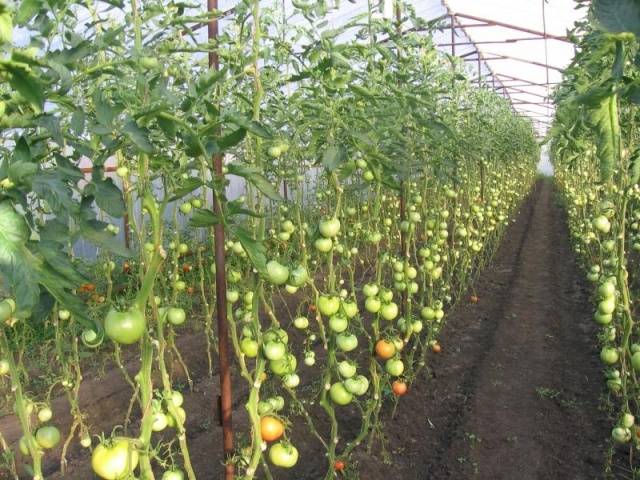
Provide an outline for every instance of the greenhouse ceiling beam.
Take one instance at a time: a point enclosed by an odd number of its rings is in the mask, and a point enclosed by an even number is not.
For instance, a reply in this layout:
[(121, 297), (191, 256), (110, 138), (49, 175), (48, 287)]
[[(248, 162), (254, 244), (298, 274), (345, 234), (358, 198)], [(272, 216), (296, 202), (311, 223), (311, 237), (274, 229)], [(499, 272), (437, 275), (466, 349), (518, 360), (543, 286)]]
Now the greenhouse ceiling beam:
[(449, 47), (453, 45), (458, 46), (462, 46), (486, 44), (507, 44), (514, 43), (522, 41), (541, 40), (543, 38), (537, 37), (525, 37), (521, 38), (514, 38), (502, 40), (497, 40), (472, 42), (467, 42), (445, 43), (437, 44), (438, 47)]
[(565, 70), (562, 68), (531, 60), (513, 56), (509, 55), (498, 54), (490, 52), (484, 52), (488, 55), (494, 55), (490, 58), (485, 58), (488, 60), (511, 60), (529, 64), (543, 68), (547, 68), (562, 72)]
[(549, 39), (561, 41), (574, 44), (566, 36), (555, 35), (507, 23), (467, 14), (461, 13), (453, 13), (453, 15), (457, 17), (480, 22), (485, 22), (489, 26), (496, 26), (510, 29), (539, 36), (545, 39)]
[(530, 86), (535, 86), (544, 87), (548, 85), (546, 82), (540, 83), (534, 82), (529, 80), (514, 76), (502, 73), (498, 73), (497, 75), (501, 77), (504, 77), (509, 80), (504, 80), (507, 81), (518, 81), (523, 82), (529, 85)]
[(523, 94), (530, 95), (545, 99), (549, 98), (547, 97), (549, 96), (523, 90), (512, 86), (507, 85), (506, 88)]
[[(446, 14), (450, 21), (449, 27), (451, 28), (451, 47), (452, 55), (454, 55), (455, 57), (456, 29), (460, 29), (466, 38), (472, 41), (472, 37), (465, 30), (468, 26), (461, 25), (459, 21), (447, 3), (447, 0), (442, 0), (442, 4), (446, 9)], [(478, 55), (477, 61), (478, 63), (478, 85), (480, 86), (482, 77), (481, 66), (481, 62), (484, 60), (483, 55), (477, 45), (475, 49)], [(492, 76), (492, 85), (495, 89), (495, 81), (501, 82), (501, 80), (497, 77), (490, 64), (484, 61), (485, 66)], [(503, 93), (509, 100), (512, 103), (512, 99), (508, 90), (503, 89)], [(464, 56), (470, 55), (475, 52), (470, 52)], [(514, 109), (513, 104), (510, 108)]]
[[(558, 82), (549, 82), (548, 84), (546, 83), (541, 85), (528, 83), (518, 84), (508, 85), (508, 87), (533, 87), (540, 88), (545, 87), (548, 85), (556, 85), (560, 83)], [(516, 81), (514, 80), (510, 80), (506, 79), (503, 81), (507, 82), (512, 81)]]

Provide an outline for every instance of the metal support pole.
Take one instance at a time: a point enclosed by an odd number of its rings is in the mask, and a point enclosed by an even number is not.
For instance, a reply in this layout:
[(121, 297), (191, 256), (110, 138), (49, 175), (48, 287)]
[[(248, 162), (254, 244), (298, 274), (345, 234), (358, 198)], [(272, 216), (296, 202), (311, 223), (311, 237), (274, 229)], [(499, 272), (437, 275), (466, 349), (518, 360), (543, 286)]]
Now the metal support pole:
[[(214, 227), (214, 249), (216, 272), (216, 312), (218, 333), (219, 355), (220, 395), (219, 399), (221, 424), (223, 429), (223, 447), (225, 463), (225, 480), (234, 480), (234, 466), (231, 460), (234, 454), (233, 441), (232, 412), (232, 393), (229, 348), (229, 336), (226, 309), (226, 296), (225, 253), (224, 249), (225, 241), (225, 234), (223, 222), (218, 222)], [(215, 186), (224, 185), (223, 162), (223, 156), (218, 154), (213, 157), (214, 174), (216, 178)], [(208, 39), (217, 41), (218, 33), (218, 20), (214, 18), (208, 24)], [(218, 70), (220, 66), (216, 48), (209, 52), (209, 65), (211, 69)], [(222, 216), (222, 207), (218, 193), (214, 190), (213, 201), (214, 213)], [(218, 10), (218, 0), (207, 0), (208, 11), (213, 12)]]

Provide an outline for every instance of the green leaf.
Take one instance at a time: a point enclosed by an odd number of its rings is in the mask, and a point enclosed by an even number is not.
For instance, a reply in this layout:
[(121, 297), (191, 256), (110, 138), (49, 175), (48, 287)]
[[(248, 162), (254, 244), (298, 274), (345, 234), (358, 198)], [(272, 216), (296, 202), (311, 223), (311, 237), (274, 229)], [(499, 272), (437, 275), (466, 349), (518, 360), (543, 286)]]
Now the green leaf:
[(21, 161), (21, 162), (12, 163), (8, 169), (8, 176), (14, 183), (18, 184), (31, 183), (30, 180), (33, 175), (38, 171), (38, 164), (30, 162), (25, 162)]
[(230, 229), (232, 234), (236, 236), (242, 245), (249, 259), (254, 267), (261, 275), (267, 275), (266, 266), (267, 261), (266, 254), (266, 248), (263, 242), (256, 240), (247, 230), (240, 226), (231, 226)]
[(630, 166), (631, 184), (637, 184), (640, 180), (640, 150), (636, 149), (631, 156), (629, 162), (630, 162)]
[(20, 25), (24, 25), (36, 15), (43, 6), (42, 0), (23, 0), (18, 4), (20, 5), (16, 13), (16, 23)]
[(218, 147), (221, 152), (230, 148), (238, 144), (245, 138), (247, 131), (246, 129), (241, 127), (224, 136), (216, 141)]
[(147, 129), (138, 126), (134, 120), (130, 120), (125, 123), (122, 129), (123, 133), (144, 153), (153, 153), (154, 149), (150, 142)]
[(40, 198), (44, 199), (55, 213), (72, 212), (77, 211), (77, 205), (73, 198), (73, 192), (69, 185), (58, 170), (53, 169), (51, 170), (41, 170), (36, 173), (32, 179), (32, 190), (37, 193)]
[(40, 293), (36, 273), (32, 266), (34, 260), (26, 245), (30, 235), (29, 229), (23, 217), (17, 213), (9, 201), (0, 202), (0, 274), (3, 279), (2, 283), (9, 289), (17, 304), (18, 315), (26, 318), (39, 301)]
[(618, 144), (620, 132), (617, 105), (617, 95), (613, 94), (601, 100), (600, 107), (590, 110), (590, 120), (595, 128), (596, 137), (597, 157), (599, 161), (601, 178), (604, 182), (609, 179), (617, 161), (619, 144)]
[(90, 220), (81, 222), (79, 232), (81, 236), (98, 247), (123, 257), (130, 257), (132, 253), (111, 233), (105, 230), (107, 224), (94, 220)]
[(65, 246), (56, 242), (48, 241), (40, 241), (34, 245), (34, 250), (43, 258), (50, 268), (60, 276), (59, 280), (65, 280), (64, 287), (70, 289), (76, 288), (80, 285), (89, 281), (88, 277), (78, 271), (65, 251)]
[(637, 35), (640, 35), (640, 2), (637, 0), (593, 0), (592, 5), (593, 13), (596, 20), (600, 27), (606, 31), (614, 33), (631, 32)]
[(249, 132), (259, 137), (267, 139), (272, 139), (273, 135), (266, 126), (259, 122), (247, 118), (237, 112), (227, 112), (224, 116), (225, 121), (236, 125), (245, 129)]
[(85, 115), (83, 111), (78, 109), (73, 114), (71, 118), (70, 125), (71, 130), (75, 135), (80, 136), (84, 132), (85, 126)]
[(1, 65), (9, 72), (9, 82), (12, 88), (19, 92), (35, 111), (41, 112), (44, 101), (44, 96), (41, 85), (26, 65), (10, 61), (0, 62)]
[(4, 4), (0, 4), (0, 45), (7, 43), (11, 43), (13, 36), (13, 25), (12, 16), (10, 11)]
[(323, 154), (321, 163), (327, 170), (331, 172), (335, 170), (346, 160), (347, 156), (346, 149), (342, 146), (330, 145)]
[(95, 114), (97, 121), (101, 124), (105, 126), (112, 126), (113, 121), (119, 113), (122, 110), (112, 105), (103, 96), (99, 91), (96, 91), (92, 98), (95, 110)]
[(208, 227), (213, 226), (220, 223), (220, 217), (210, 210), (206, 209), (195, 209), (189, 221), (189, 225), (193, 227)]
[(275, 187), (270, 183), (268, 179), (263, 176), (260, 170), (254, 167), (244, 165), (237, 163), (232, 163), (227, 165), (228, 171), (230, 174), (243, 177), (253, 185), (261, 192), (270, 199), (276, 201), (282, 201), (284, 200)]
[(91, 184), (95, 187), (95, 200), (97, 205), (108, 214), (114, 217), (121, 217), (125, 214), (126, 206), (121, 191), (113, 182), (111, 178), (100, 179), (99, 174), (94, 174)]
[(173, 202), (189, 194), (195, 190), (203, 186), (205, 184), (199, 178), (191, 177), (186, 180), (182, 182), (178, 188), (174, 190), (173, 196), (170, 198), (169, 202)]

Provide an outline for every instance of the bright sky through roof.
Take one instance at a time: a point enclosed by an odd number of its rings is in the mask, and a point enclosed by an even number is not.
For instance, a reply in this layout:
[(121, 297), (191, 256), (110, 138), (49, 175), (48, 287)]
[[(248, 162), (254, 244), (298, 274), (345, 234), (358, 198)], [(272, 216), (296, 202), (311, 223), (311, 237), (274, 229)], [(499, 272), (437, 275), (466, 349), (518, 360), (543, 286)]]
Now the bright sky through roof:
[[(489, 58), (501, 55), (511, 57), (515, 59), (485, 60), (492, 70), (505, 86), (511, 86), (509, 94), (516, 109), (536, 120), (539, 131), (543, 134), (553, 117), (553, 109), (551, 105), (544, 105), (548, 91), (547, 86), (525, 86), (529, 81), (538, 84), (547, 84), (547, 74), (551, 89), (562, 79), (561, 69), (569, 64), (574, 54), (573, 44), (553, 39), (533, 39), (536, 35), (498, 26), (484, 27), (477, 26), (464, 29), (474, 42), (491, 42), (496, 40), (531, 39), (508, 43), (477, 43), (478, 47), (484, 57)], [(576, 10), (574, 0), (547, 0), (544, 4), (544, 20), (543, 16), (543, 0), (449, 0), (448, 4), (452, 12), (458, 14), (466, 14), (541, 32), (545, 30), (546, 22), (546, 33), (558, 36), (566, 36), (567, 30), (573, 27), (574, 22), (584, 17), (585, 9)], [(517, 60), (515, 58), (550, 65), (550, 69)], [(469, 19), (459, 18), (462, 24), (478, 24), (479, 22)]]

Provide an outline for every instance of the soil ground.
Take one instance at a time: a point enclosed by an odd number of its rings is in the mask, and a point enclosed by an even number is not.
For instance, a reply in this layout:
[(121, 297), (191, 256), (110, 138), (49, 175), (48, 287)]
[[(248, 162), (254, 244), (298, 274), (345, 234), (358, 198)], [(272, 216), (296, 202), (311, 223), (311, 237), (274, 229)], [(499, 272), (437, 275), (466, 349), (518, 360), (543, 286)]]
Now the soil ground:
[[(556, 202), (552, 182), (542, 180), (524, 203), (514, 223), (509, 228), (491, 266), (482, 273), (473, 290), (479, 298), (477, 305), (462, 301), (448, 317), (440, 341), (444, 351), (429, 358), (429, 368), (416, 380), (415, 387), (401, 401), (392, 419), (391, 407), (385, 411), (386, 446), (377, 445), (372, 455), (360, 451), (356, 456), (362, 480), (415, 479), (591, 480), (603, 477), (605, 444), (608, 434), (607, 414), (598, 409), (604, 385), (595, 340), (597, 332), (591, 320), (591, 302), (573, 258), (563, 210)], [(217, 377), (207, 378), (205, 359), (192, 352), (204, 352), (202, 334), (181, 339), (181, 349), (197, 380), (193, 393), (185, 395), (185, 409), (190, 413), (187, 426), (193, 462), (199, 479), (222, 479), (220, 432), (212, 408), (217, 390)], [(123, 418), (131, 392), (117, 370), (100, 379), (87, 379), (85, 409), (90, 412), (89, 422), (97, 429), (110, 430), (113, 420)], [(324, 477), (323, 459), (313, 438), (302, 428), (293, 428), (293, 440), (300, 451), (301, 461), (289, 472), (271, 471), (277, 479), (318, 480)], [(71, 449), (66, 474), (62, 475), (56, 462), (47, 464), (48, 478), (93, 479), (86, 451)], [(244, 387), (236, 386), (234, 421), (240, 429), (247, 424), (242, 403)], [(0, 418), (0, 429), (11, 442), (19, 434), (11, 417)], [(356, 417), (344, 425), (345, 435), (356, 431), (359, 425)], [(53, 411), (65, 412), (64, 399), (59, 399)], [(350, 416), (347, 409), (340, 416)]]

